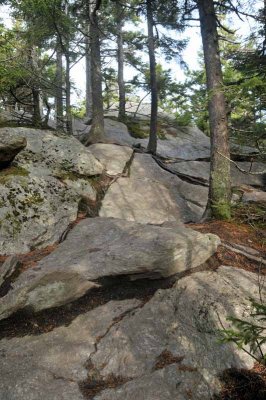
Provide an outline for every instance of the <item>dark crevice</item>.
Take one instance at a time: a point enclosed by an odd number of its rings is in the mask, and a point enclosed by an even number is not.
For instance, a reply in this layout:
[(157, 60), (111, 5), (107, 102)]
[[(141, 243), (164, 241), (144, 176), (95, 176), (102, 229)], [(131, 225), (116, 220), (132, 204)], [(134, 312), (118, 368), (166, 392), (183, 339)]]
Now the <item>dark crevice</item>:
[(160, 167), (170, 173), (177, 176), (184, 181), (189, 183), (191, 184), (203, 186), (208, 187), (208, 183), (205, 179), (201, 178), (195, 178), (185, 174), (174, 171), (170, 168), (166, 166), (162, 160), (157, 156), (153, 156), (153, 158)]
[(16, 337), (22, 337), (26, 335), (38, 335), (52, 331), (55, 327), (67, 326), (78, 316), (87, 312), (110, 301), (130, 299), (138, 299), (144, 302), (148, 301), (159, 288), (169, 288), (175, 283), (170, 280), (156, 280), (152, 281), (145, 279), (133, 282), (129, 282), (125, 278), (121, 277), (114, 280), (114, 284), (110, 286), (91, 289), (89, 292), (79, 299), (67, 305), (42, 311), (38, 313), (34, 314), (31, 309), (24, 309), (17, 312), (7, 319), (0, 321), (0, 339), (5, 337), (9, 338)]
[(17, 312), (8, 318), (0, 321), (0, 339), (4, 338), (21, 337), (28, 335), (38, 335), (49, 332), (58, 327), (63, 326), (68, 326), (78, 316), (94, 309), (111, 301), (119, 301), (129, 299), (137, 299), (145, 303), (150, 300), (158, 289), (167, 289), (172, 287), (177, 280), (196, 272), (208, 270), (216, 270), (220, 264), (219, 260), (214, 255), (203, 264), (197, 267), (177, 274), (168, 278), (151, 280), (147, 279), (141, 279), (129, 282), (130, 276), (111, 277), (100, 282), (110, 285), (106, 287), (93, 288), (82, 297), (75, 301), (66, 305), (60, 307), (48, 309), (34, 314), (31, 309), (24, 309)]

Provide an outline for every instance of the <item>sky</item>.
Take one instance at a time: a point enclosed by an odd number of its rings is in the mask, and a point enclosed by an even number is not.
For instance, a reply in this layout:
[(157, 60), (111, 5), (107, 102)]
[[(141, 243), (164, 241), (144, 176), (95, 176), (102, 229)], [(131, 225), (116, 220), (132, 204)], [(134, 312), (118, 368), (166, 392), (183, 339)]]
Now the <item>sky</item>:
[[(199, 26), (196, 26), (192, 28), (187, 28), (182, 38), (188, 38), (189, 40), (187, 47), (183, 52), (183, 58), (190, 69), (194, 70), (199, 68), (198, 59), (198, 53), (201, 48), (201, 38)], [(72, 103), (77, 104), (84, 98), (85, 92), (85, 61), (83, 59), (71, 69), (71, 78), (75, 85), (77, 91), (72, 93)], [(185, 77), (184, 71), (180, 67), (174, 60), (169, 63), (165, 62), (162, 56), (159, 53), (157, 59), (158, 63), (162, 64), (164, 68), (171, 69), (173, 78), (177, 81), (180, 82), (184, 81)], [(237, 30), (237, 33), (242, 36), (246, 36), (249, 31), (251, 26), (249, 20), (240, 21), (237, 17), (233, 17), (229, 22), (232, 27)], [(8, 6), (0, 6), (0, 17), (6, 26), (10, 27), (12, 23), (10, 16)], [(125, 81), (131, 79), (136, 72), (130, 67), (125, 67)], [(146, 29), (146, 24), (142, 24), (141, 29), (145, 31)], [(258, 0), (258, 7), (262, 1)]]

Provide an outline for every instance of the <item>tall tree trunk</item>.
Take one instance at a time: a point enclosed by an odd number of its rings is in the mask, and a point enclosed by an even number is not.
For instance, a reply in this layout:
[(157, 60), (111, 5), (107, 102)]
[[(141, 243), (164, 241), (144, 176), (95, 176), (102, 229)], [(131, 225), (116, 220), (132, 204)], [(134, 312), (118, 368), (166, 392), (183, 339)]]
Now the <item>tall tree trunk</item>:
[(41, 111), (40, 106), (40, 93), (39, 89), (35, 86), (33, 87), (32, 88), (33, 107), (33, 109), (32, 122), (35, 127), (41, 127), (42, 123)]
[(32, 93), (32, 105), (33, 103), (32, 112), (32, 124), (36, 127), (40, 127), (42, 123), (41, 111), (40, 104), (40, 91), (38, 78), (39, 76), (38, 62), (38, 58), (35, 45), (29, 49), (29, 61), (30, 67), (32, 71), (32, 85), (31, 89)]
[(69, 135), (73, 134), (72, 114), (71, 105), (71, 91), (70, 72), (70, 58), (68, 50), (67, 50), (65, 55), (66, 63), (66, 78), (65, 76), (66, 84), (66, 130)]
[(226, 108), (226, 103), (223, 88), (223, 79), (219, 51), (219, 47), (215, 12), (213, 0), (198, 0), (198, 5), (204, 54), (205, 65), (207, 80), (207, 87), (209, 95), (209, 101), (208, 105), (211, 140), (211, 155), (210, 176), (209, 199), (205, 215), (214, 217), (218, 219), (230, 219), (231, 213), (231, 193), (230, 170), (230, 153), (228, 135), (228, 126)]
[(86, 117), (90, 120), (92, 117), (92, 87), (91, 66), (91, 62), (90, 41), (90, 26), (91, 22), (90, 21), (91, 17), (90, 6), (90, 2), (88, 2), (86, 6), (87, 10), (86, 15), (87, 18), (86, 23), (86, 29), (85, 48), (86, 48), (85, 52), (86, 74)]
[(117, 33), (117, 48), (118, 70), (118, 76), (119, 98), (119, 109), (118, 116), (119, 120), (124, 120), (126, 113), (126, 97), (125, 93), (124, 70), (124, 59), (123, 36), (123, 28), (124, 24), (123, 17), (123, 11), (121, 6), (118, 2), (116, 5)]
[(100, 31), (98, 25), (98, 18), (97, 13), (96, 4), (91, 14), (90, 36), (91, 38), (91, 65), (92, 87), (92, 124), (90, 132), (89, 137), (86, 143), (87, 144), (104, 141), (104, 114), (103, 107), (102, 84), (101, 57), (100, 50)]
[(150, 131), (148, 147), (148, 151), (153, 154), (155, 154), (157, 149), (157, 125), (158, 103), (158, 96), (157, 81), (156, 70), (155, 47), (155, 43), (153, 29), (154, 23), (153, 19), (153, 15), (152, 0), (146, 0), (147, 19), (148, 31), (148, 47), (149, 53), (150, 75), (150, 79), (151, 101), (151, 108)]
[(55, 95), (56, 117), (56, 128), (59, 130), (63, 130), (63, 96), (63, 68), (62, 51), (60, 43), (59, 42), (57, 46), (56, 59), (56, 84)]

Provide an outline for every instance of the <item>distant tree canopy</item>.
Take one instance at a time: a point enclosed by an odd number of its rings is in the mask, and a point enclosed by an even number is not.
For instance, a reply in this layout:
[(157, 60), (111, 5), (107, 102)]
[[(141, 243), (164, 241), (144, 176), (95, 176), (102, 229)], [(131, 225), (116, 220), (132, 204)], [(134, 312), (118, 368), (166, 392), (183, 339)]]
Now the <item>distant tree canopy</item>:
[[(215, 215), (226, 218), (230, 216), (230, 182), (226, 177), (229, 173), (229, 154), (228, 136), (236, 136), (245, 143), (255, 142), (259, 148), (265, 137), (266, 115), (266, 2), (229, 0), (222, 1), (206, 0), (46, 0), (0, 0), (1, 4), (9, 7), (13, 24), (6, 26), (3, 21), (0, 27), (0, 91), (2, 108), (20, 110), (28, 122), (37, 127), (45, 126), (51, 117), (55, 119), (57, 129), (73, 134), (72, 120), (74, 115), (84, 116), (92, 123), (91, 134), (86, 144), (104, 140), (104, 109), (116, 107), (120, 121), (126, 120), (126, 105), (129, 100), (141, 101), (145, 98), (150, 99), (151, 105), (150, 131), (148, 149), (149, 153), (156, 153), (158, 107), (174, 115), (178, 124), (194, 124), (211, 136), (213, 154), (211, 155), (213, 170), (210, 187), (210, 208)], [(194, 26), (195, 32), (200, 26), (203, 48), (195, 50), (194, 58), (199, 57), (199, 68), (194, 71), (189, 69), (183, 59), (183, 52), (190, 38), (185, 36), (189, 27), (190, 36)], [(74, 88), (71, 69), (84, 58), (86, 62), (86, 75), (84, 79), (85, 98), (77, 110), (77, 105), (72, 102)], [(181, 81), (174, 78), (173, 70), (166, 65), (171, 61), (182, 67), (186, 79)], [(242, 37), (234, 31), (235, 21), (242, 23), (250, 22), (251, 30)], [(223, 183), (224, 191), (219, 190), (219, 181)], [(217, 170), (223, 171), (223, 177), (216, 174)], [(131, 71), (131, 76), (124, 70), (129, 67)], [(223, 154), (218, 156), (218, 146)]]

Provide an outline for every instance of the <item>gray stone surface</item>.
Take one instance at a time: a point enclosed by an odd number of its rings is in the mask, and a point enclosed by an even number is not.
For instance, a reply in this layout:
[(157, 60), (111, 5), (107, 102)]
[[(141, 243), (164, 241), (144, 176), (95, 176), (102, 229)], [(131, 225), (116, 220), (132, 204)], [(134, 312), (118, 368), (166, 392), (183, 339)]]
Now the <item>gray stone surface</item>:
[(103, 282), (102, 278), (114, 277), (125, 275), (132, 279), (167, 277), (195, 267), (203, 263), (215, 252), (220, 241), (217, 236), (210, 234), (202, 234), (183, 226), (165, 227), (138, 224), (122, 220), (99, 218), (83, 220), (70, 232), (65, 241), (58, 246), (56, 250), (39, 262), (37, 266), (22, 273), (12, 285), (12, 289), (2, 300), (0, 306), (0, 319), (5, 318), (19, 309), (26, 307), (30, 307), (35, 311), (62, 305), (80, 297), (87, 291)]
[(10, 128), (27, 140), (27, 148), (16, 157), (16, 165), (21, 166), (27, 166), (36, 164), (44, 166), (54, 173), (70, 172), (75, 173), (80, 175), (91, 176), (97, 175), (102, 173), (103, 169), (102, 165), (95, 158), (88, 149), (83, 146), (77, 139), (72, 136), (55, 134), (53, 132), (41, 130), (24, 128)]
[[(199, 178), (208, 183), (209, 177), (210, 163), (201, 161), (188, 161), (186, 162), (171, 163), (169, 166), (173, 171), (180, 173), (185, 174), (191, 177)], [(244, 184), (255, 186), (264, 186), (265, 183), (263, 175), (254, 175), (246, 174), (237, 169), (235, 165), (231, 164), (231, 177), (233, 186), (238, 186)], [(259, 172), (265, 170), (265, 163), (254, 162), (252, 165), (252, 172)], [(251, 164), (248, 162), (237, 162), (238, 166), (245, 171), (249, 171)]]
[(160, 167), (154, 159), (149, 154), (141, 154), (135, 153), (130, 169), (129, 177), (119, 178), (109, 189), (103, 201), (99, 216), (120, 218), (143, 223), (148, 223), (159, 224), (168, 221), (195, 222), (199, 220), (203, 214), (208, 198), (208, 188), (200, 185), (194, 185), (184, 181)]
[(248, 190), (243, 193), (242, 200), (244, 203), (248, 203), (252, 202), (257, 203), (266, 203), (266, 192), (261, 191), (257, 190)]
[[(165, 158), (170, 158), (184, 160), (193, 160), (202, 159), (210, 157), (210, 141), (208, 137), (201, 131), (195, 127), (179, 127), (176, 131), (176, 136), (171, 135), (167, 134), (165, 140), (158, 139), (157, 154)], [(146, 147), (149, 139), (141, 139), (136, 141)]]
[(74, 137), (63, 135), (56, 135), (49, 131), (39, 130), (19, 127), (21, 128), (8, 128), (10, 135), (18, 136), (27, 141), (27, 146), (15, 158), (11, 167), (1, 171), (0, 176), (0, 254), (24, 253), (33, 249), (47, 246), (58, 241), (70, 223), (76, 220), (80, 198), (95, 201), (97, 194), (90, 181), (91, 177), (103, 173), (103, 167), (90, 151), (86, 148)]
[(1, 128), (0, 131), (0, 167), (5, 167), (14, 159), (17, 154), (25, 148), (27, 143), (25, 138), (23, 137), (18, 133), (12, 130), (12, 128)]
[[(191, 184), (182, 180), (178, 177), (165, 170), (160, 166), (157, 163), (149, 154), (135, 154), (130, 170), (130, 177), (142, 179), (147, 178), (151, 180), (159, 182), (165, 186), (169, 191), (174, 201), (181, 207), (182, 205), (178, 199), (181, 197), (187, 201), (187, 205), (192, 212), (193, 213), (187, 213), (185, 204), (183, 205), (184, 209), (181, 213), (187, 214), (186, 218), (183, 217), (185, 222), (191, 218), (193, 222), (201, 218), (207, 203), (208, 197), (208, 188), (200, 185)], [(171, 168), (171, 164), (166, 166)]]
[(91, 354), (95, 351), (95, 347), (100, 338), (104, 336), (115, 321), (139, 306), (139, 301), (133, 299), (108, 303), (77, 317), (70, 325), (57, 328), (50, 332), (36, 336), (29, 336), (8, 340), (4, 339), (0, 341), (0, 400), (83, 400), (84, 398), (80, 392), (78, 382), (86, 379), (87, 373), (85, 365)]
[(96, 201), (97, 197), (97, 192), (90, 181), (88, 179), (80, 178), (77, 179), (63, 178), (63, 181), (68, 188), (70, 188), (75, 191), (78, 195), (85, 200), (87, 200)]
[[(96, 396), (96, 400), (129, 400), (137, 398), (153, 400), (192, 399), (199, 399), (210, 400), (212, 395), (220, 390), (219, 373), (228, 368), (250, 368), (254, 365), (252, 358), (232, 344), (223, 344), (219, 343), (221, 323), (228, 328), (227, 316), (235, 316), (243, 319), (250, 313), (250, 304), (249, 297), (259, 300), (259, 291), (256, 274), (229, 267), (220, 267), (217, 272), (199, 272), (178, 281), (174, 288), (167, 290), (159, 290), (151, 300), (142, 308), (136, 311), (134, 315), (127, 316), (117, 325), (111, 328), (107, 335), (101, 340), (90, 360), (96, 370), (106, 379), (110, 374), (126, 378), (131, 381), (116, 389), (107, 390)], [(179, 361), (156, 371), (155, 367), (159, 356), (166, 350), (176, 357), (180, 357)], [(263, 295), (266, 295), (264, 286)]]
[[(7, 254), (24, 253), (36, 248), (40, 248), (55, 243), (70, 223), (77, 218), (79, 195), (75, 192), (65, 186), (62, 182), (47, 174), (47, 170), (42, 170), (41, 174), (38, 168), (33, 168), (30, 174), (25, 170), (23, 170), (23, 175), (15, 175), (16, 168), (12, 174), (5, 176), (4, 182), (0, 179), (0, 254)], [(21, 174), (21, 168), (17, 171)]]
[[(135, 139), (131, 136), (129, 135), (128, 130), (126, 125), (113, 119), (105, 118), (104, 121), (105, 134), (104, 143), (116, 144), (124, 146), (130, 146), (134, 144), (135, 143)], [(90, 138), (89, 129), (79, 136), (80, 141), (85, 144), (91, 143), (90, 142)]]
[[(130, 221), (134, 221), (145, 224), (161, 224), (167, 221), (172, 221), (183, 222), (187, 221), (185, 211), (190, 212), (184, 200), (180, 196), (175, 200), (179, 200), (180, 207), (172, 197), (168, 189), (161, 183), (147, 179), (142, 179), (126, 178), (122, 177), (113, 183), (109, 188), (103, 200), (99, 215), (102, 217), (111, 217), (124, 219)], [(192, 219), (189, 214), (188, 220)]]
[(100, 143), (89, 146), (90, 151), (95, 157), (95, 158), (99, 160), (103, 166), (107, 174), (111, 176), (122, 174), (133, 153), (133, 149), (129, 147), (125, 146), (120, 146), (112, 144), (107, 144)]

